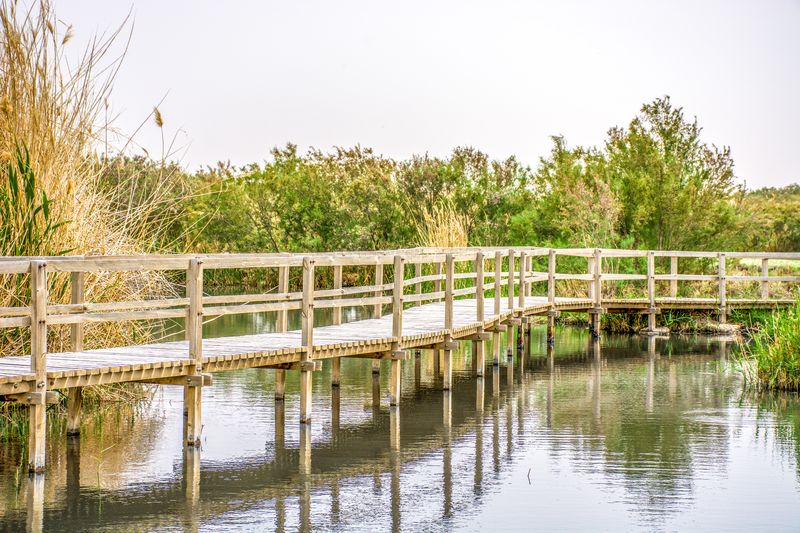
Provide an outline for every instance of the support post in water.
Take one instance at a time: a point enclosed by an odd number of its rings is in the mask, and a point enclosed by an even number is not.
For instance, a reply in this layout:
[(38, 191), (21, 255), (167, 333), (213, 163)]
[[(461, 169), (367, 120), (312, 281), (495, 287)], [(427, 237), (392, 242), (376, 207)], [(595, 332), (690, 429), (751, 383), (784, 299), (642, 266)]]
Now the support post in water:
[(499, 317), (501, 308), (502, 270), (502, 252), (496, 250), (494, 264), (495, 269), (494, 274), (494, 315), (496, 319), (492, 333), (493, 361), (493, 365), (499, 365), (500, 353), (500, 334)]
[[(384, 269), (383, 264), (377, 264), (375, 268), (375, 273), (374, 284), (379, 287), (383, 285)], [(373, 308), (373, 318), (376, 319), (381, 318), (382, 314), (382, 304), (375, 304)], [(372, 372), (375, 374), (379, 374), (381, 364), (379, 359), (372, 359)], [(381, 289), (376, 289), (373, 295), (375, 297), (382, 297), (385, 292)]]
[(718, 253), (718, 269), (719, 311), (719, 322), (724, 325), (727, 321), (727, 306), (726, 283), (727, 280), (726, 275), (726, 253)]
[(304, 349), (301, 353), (300, 384), (300, 424), (307, 424), (311, 422), (312, 406), (312, 387), (313, 353), (314, 305), (314, 293), (315, 271), (314, 260), (308, 257), (303, 257), (303, 282), (301, 316), (302, 325), (301, 336), (301, 345)]
[(548, 278), (547, 293), (549, 309), (548, 311), (547, 332), (547, 341), (550, 346), (554, 343), (554, 331), (555, 321), (557, 314), (555, 303), (556, 287), (555, 288), (556, 260), (556, 249), (550, 249), (548, 255)]
[(390, 405), (394, 406), (399, 404), (401, 388), (401, 366), (403, 354), (401, 341), (402, 337), (402, 322), (404, 299), (403, 300), (405, 262), (404, 258), (397, 254), (394, 258), (393, 273), (394, 279), (392, 307), (392, 354), (390, 374)]
[[(202, 371), (202, 338), (203, 306), (202, 302), (203, 290), (203, 273), (202, 260), (195, 258), (190, 260), (187, 272), (187, 285), (186, 290), (189, 301), (186, 328), (189, 345), (189, 357), (192, 363), (189, 369), (189, 375), (199, 375)], [(184, 395), (186, 419), (186, 446), (199, 446), (202, 426), (202, 379), (194, 381), (191, 385), (185, 385)]]
[(453, 314), (454, 268), (454, 258), (452, 254), (447, 254), (445, 266), (445, 319), (444, 321), (445, 333), (443, 371), (443, 389), (450, 391), (452, 384), (452, 342)]
[[(279, 401), (284, 400), (285, 394), (285, 369), (275, 369), (275, 387), (274, 400)], [(278, 292), (283, 295), (287, 294), (289, 290), (289, 266), (282, 266), (278, 268)], [(277, 312), (277, 318), (276, 331), (281, 332), (286, 332), (288, 328), (288, 312), (285, 308)]]
[(591, 273), (593, 277), (592, 283), (593, 287), (592, 293), (594, 298), (594, 307), (591, 313), (591, 333), (594, 338), (600, 338), (600, 333), (602, 306), (602, 252), (598, 247), (594, 252), (593, 270)]
[(484, 330), (483, 325), (485, 318), (484, 269), (484, 254), (480, 251), (476, 253), (475, 263), (476, 279), (476, 320), (479, 324), (478, 329), (478, 339), (473, 342), (473, 356), (475, 363), (475, 374), (479, 377), (483, 376), (485, 364), (485, 349)]
[[(513, 319), (514, 300), (515, 294), (514, 288), (515, 282), (515, 251), (510, 248), (508, 256), (508, 272), (507, 285), (508, 289), (507, 296), (508, 300), (507, 304), (509, 313), (509, 320)], [(513, 352), (512, 348), (513, 342), (513, 334), (514, 326), (510, 321), (507, 327), (506, 346), (507, 344), (507, 357), (513, 357)]]
[[(341, 378), (341, 358), (337, 357), (331, 360), (332, 365), (331, 384), (334, 387), (339, 387)], [(340, 265), (335, 265), (333, 268), (333, 288), (337, 290), (342, 288), (342, 271), (343, 267)], [(341, 325), (341, 315), (342, 311), (341, 307), (338, 306), (333, 308), (333, 325)], [(340, 299), (341, 297), (337, 295), (333, 299)]]
[[(66, 433), (67, 437), (75, 437), (80, 436), (82, 403), (83, 402), (82, 387), (75, 387), (69, 390), (67, 406), (67, 424)], [(82, 304), (85, 300), (85, 276), (83, 272), (72, 272), (70, 284), (71, 292), (71, 304)], [(76, 323), (71, 325), (70, 332), (70, 338), (71, 350), (74, 352), (79, 352), (83, 350), (83, 342), (84, 332), (82, 323)]]
[(647, 251), (647, 280), (648, 302), (648, 323), (647, 332), (653, 335), (656, 331), (656, 313), (657, 311), (655, 301), (655, 255), (653, 251)]
[(519, 267), (518, 309), (518, 316), (516, 317), (519, 321), (516, 331), (516, 347), (518, 355), (522, 353), (524, 346), (524, 330), (527, 322), (523, 316), (525, 306), (526, 288), (526, 280), (527, 276), (526, 271), (527, 259), (527, 255), (523, 250), (520, 254)]
[(47, 342), (47, 301), (48, 297), (47, 276), (47, 264), (43, 261), (31, 261), (30, 266), (31, 304), (31, 371), (34, 375), (35, 383), (35, 388), (29, 396), (29, 412), (28, 465), (30, 473), (43, 473), (45, 468), (46, 408), (47, 378), (46, 374)]

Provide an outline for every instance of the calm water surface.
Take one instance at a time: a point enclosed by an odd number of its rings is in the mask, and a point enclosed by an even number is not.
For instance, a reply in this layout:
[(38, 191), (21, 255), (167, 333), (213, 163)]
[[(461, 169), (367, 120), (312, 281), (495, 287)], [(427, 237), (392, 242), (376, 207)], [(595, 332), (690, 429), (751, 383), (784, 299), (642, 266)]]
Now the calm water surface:
[[(310, 432), (299, 430), (297, 373), (288, 372), (286, 401), (281, 406), (272, 399), (274, 372), (256, 369), (215, 375), (215, 385), (204, 390), (202, 452), (185, 454), (182, 445), (182, 388), (161, 387), (150, 405), (137, 412), (122, 408), (88, 418), (80, 445), (68, 445), (57, 418), (52, 419), (42, 517), (45, 531), (443, 531), (764, 531), (800, 530), (800, 473), (798, 466), (800, 407), (796, 396), (746, 394), (730, 362), (735, 346), (717, 339), (676, 337), (653, 339), (606, 335), (598, 349), (582, 330), (559, 330), (554, 351), (548, 352), (542, 330), (534, 330), (531, 355), (488, 368), (483, 381), (472, 376), (470, 351), (457, 353), (452, 393), (442, 393), (431, 352), (404, 364), (400, 411), (389, 410), (387, 394), (388, 363), (374, 379), (368, 360), (344, 360), (341, 391), (331, 392), (329, 363), (314, 378), (314, 418)], [(3, 445), (0, 479), (0, 514), (4, 530), (24, 530), (29, 519), (30, 493), (18, 446)], [(262, 331), (271, 325), (236, 321), (208, 326), (217, 334)]]

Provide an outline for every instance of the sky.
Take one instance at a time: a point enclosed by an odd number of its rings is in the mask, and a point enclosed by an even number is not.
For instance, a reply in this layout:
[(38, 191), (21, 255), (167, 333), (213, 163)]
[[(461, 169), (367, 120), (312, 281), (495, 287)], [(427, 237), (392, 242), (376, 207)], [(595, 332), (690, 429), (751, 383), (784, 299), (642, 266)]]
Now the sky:
[(667, 94), (690, 118), (697, 117), (706, 143), (731, 147), (738, 177), (750, 188), (786, 185), (800, 180), (796, 157), (800, 144), (800, 0), (726, 1), (436, 1), (381, 2), (377, 1), (154, 1), (64, 0), (55, 4), (59, 19), (74, 26), (75, 36), (70, 45), (76, 50), (94, 34), (111, 31), (130, 13), (131, 40), (109, 102), (117, 128), (136, 133), (135, 140), (153, 156), (162, 155), (162, 132), (147, 116), (159, 101), (167, 142), (174, 137), (182, 165), (191, 170), (226, 160), (237, 166), (270, 159), (270, 148), (294, 142), (303, 151), (312, 146), (323, 150), (359, 144), (389, 157), (406, 158), (413, 154), (448, 155), (456, 146), (473, 146), (498, 159), (513, 155), (532, 167), (551, 151), (551, 135), (563, 135), (571, 146), (601, 146), (610, 127), (627, 125), (644, 103)]

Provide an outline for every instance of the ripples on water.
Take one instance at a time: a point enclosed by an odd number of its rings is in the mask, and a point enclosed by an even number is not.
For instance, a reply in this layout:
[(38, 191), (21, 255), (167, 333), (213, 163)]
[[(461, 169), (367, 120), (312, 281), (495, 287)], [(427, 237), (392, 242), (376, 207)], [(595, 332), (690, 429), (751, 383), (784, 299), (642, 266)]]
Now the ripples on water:
[[(298, 376), (288, 373), (285, 408), (272, 401), (273, 373), (263, 369), (215, 375), (215, 385), (204, 390), (202, 453), (185, 455), (182, 446), (182, 389), (161, 387), (152, 404), (139, 413), (121, 411), (90, 420), (79, 448), (67, 448), (65, 436), (57, 432), (50, 435), (43, 518), (46, 531), (120, 530), (229, 531), (269, 530), (422, 531), (452, 530), (637, 531), (795, 531), (800, 520), (797, 456), (800, 412), (796, 395), (747, 395), (729, 361), (733, 345), (709, 338), (648, 339), (607, 335), (599, 350), (582, 330), (560, 330), (554, 352), (548, 353), (543, 331), (534, 330), (532, 355), (488, 369), (482, 382), (472, 376), (470, 351), (456, 354), (454, 385), (449, 401), (441, 390), (430, 351), (404, 365), (400, 411), (389, 410), (387, 392), (388, 364), (377, 380), (371, 373), (369, 360), (344, 360), (342, 390), (331, 393), (329, 366), (314, 376), (314, 418), (309, 435), (298, 426)], [(2, 524), (6, 530), (25, 530), (28, 510), (27, 477), (18, 468), (23, 463), (19, 446), (4, 445), (0, 480)]]

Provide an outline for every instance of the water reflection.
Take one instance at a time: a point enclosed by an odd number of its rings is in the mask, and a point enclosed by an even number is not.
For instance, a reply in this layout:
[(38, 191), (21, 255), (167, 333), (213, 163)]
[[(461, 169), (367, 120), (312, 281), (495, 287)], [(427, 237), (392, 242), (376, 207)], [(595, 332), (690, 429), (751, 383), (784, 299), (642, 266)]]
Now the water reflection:
[[(206, 395), (203, 450), (183, 450), (180, 437), (182, 413), (180, 389), (164, 389), (147, 411), (93, 420), (80, 441), (54, 436), (46, 478), (20, 478), (16, 465), (24, 464), (18, 448), (9, 445), (2, 451), (2, 527), (7, 530), (161, 529), (170, 527), (190, 531), (272, 529), (277, 531), (511, 529), (535, 523), (544, 529), (581, 530), (597, 528), (638, 530), (786, 528), (797, 521), (800, 408), (795, 396), (741, 394), (741, 384), (728, 365), (733, 345), (714, 339), (603, 337), (602, 345), (583, 331), (557, 330), (555, 347), (548, 345), (545, 330), (536, 329), (521, 351), (486, 367), (486, 377), (475, 378), (470, 349), (455, 353), (453, 390), (441, 391), (439, 356), (428, 349), (403, 365), (402, 402), (391, 409), (386, 398), (388, 373), (372, 374), (370, 360), (345, 360), (341, 366), (341, 386), (331, 387), (329, 364), (314, 380), (317, 421), (309, 426), (298, 424), (298, 382), (296, 373), (286, 373), (286, 399), (274, 401), (274, 371), (257, 370), (220, 375)], [(766, 520), (738, 512), (755, 502), (768, 511)]]

